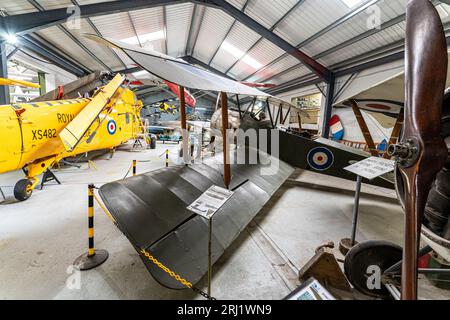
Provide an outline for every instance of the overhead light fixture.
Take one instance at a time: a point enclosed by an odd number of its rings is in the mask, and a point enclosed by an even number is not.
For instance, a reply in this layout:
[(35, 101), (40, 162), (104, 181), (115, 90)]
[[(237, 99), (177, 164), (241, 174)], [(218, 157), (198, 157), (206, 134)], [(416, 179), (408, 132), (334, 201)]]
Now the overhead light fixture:
[(140, 71), (138, 71), (131, 74), (136, 78), (137, 78), (145, 76), (149, 76), (150, 75), (148, 71), (144, 70)]
[(238, 59), (242, 59), (243, 62), (255, 69), (260, 69), (263, 65), (249, 55), (232, 45), (228, 42), (224, 41), (220, 47)]
[(361, 0), (341, 0), (348, 8), (352, 8), (361, 2), (363, 1)]
[(259, 69), (263, 67), (264, 66), (255, 59), (248, 55), (247, 55), (241, 60), (244, 62), (249, 65), (255, 69)]
[(18, 40), (16, 36), (13, 34), (8, 34), (7, 33), (6, 38), (7, 43), (12, 44), (17, 44)]
[(121, 41), (130, 44), (136, 45), (143, 44), (149, 42), (165, 39), (165, 33), (163, 29), (159, 31), (145, 34), (131, 37), (120, 40)]

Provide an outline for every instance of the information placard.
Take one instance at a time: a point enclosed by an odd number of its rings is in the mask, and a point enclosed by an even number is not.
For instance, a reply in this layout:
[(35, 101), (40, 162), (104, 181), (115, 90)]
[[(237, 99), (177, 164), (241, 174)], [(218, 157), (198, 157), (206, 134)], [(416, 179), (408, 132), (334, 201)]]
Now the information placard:
[(234, 192), (233, 192), (221, 187), (213, 185), (187, 208), (189, 210), (207, 219), (211, 219), (216, 212), (233, 196)]
[(395, 161), (382, 158), (378, 157), (371, 157), (351, 165), (343, 169), (367, 179), (372, 180), (378, 177), (382, 176), (386, 174), (394, 171), (395, 167)]

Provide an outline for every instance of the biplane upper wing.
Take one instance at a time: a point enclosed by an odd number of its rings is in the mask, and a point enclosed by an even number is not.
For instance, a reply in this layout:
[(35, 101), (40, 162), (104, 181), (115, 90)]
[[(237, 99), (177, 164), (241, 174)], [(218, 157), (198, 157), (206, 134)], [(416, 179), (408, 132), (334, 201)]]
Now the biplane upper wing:
[[(298, 108), (286, 101), (244, 84), (237, 81), (231, 80), (203, 69), (197, 67), (178, 59), (156, 52), (146, 49), (144, 49), (114, 40), (109, 38), (105, 38), (95, 35), (87, 34), (86, 37), (100, 44), (123, 51), (128, 57), (151, 74), (168, 82), (189, 88), (208, 91), (224, 92), (229, 93), (257, 97), (264, 100), (268, 99), (270, 103), (281, 105), (284, 108)], [(301, 112), (303, 117), (309, 117), (308, 113)]]
[(133, 61), (150, 73), (162, 79), (181, 86), (202, 90), (211, 91), (220, 91), (228, 93), (247, 95), (253, 96), (268, 97), (268, 94), (240, 83), (220, 76), (200, 68), (194, 66), (182, 60), (171, 57), (160, 53), (130, 45), (122, 42), (89, 34), (86, 37), (101, 44), (121, 50)]
[(59, 135), (63, 143), (66, 150), (71, 151), (76, 147), (89, 128), (104, 108), (110, 101), (110, 100), (124, 81), (126, 78), (119, 74), (114, 77), (113, 80), (97, 92), (92, 99), (80, 113), (63, 129)]

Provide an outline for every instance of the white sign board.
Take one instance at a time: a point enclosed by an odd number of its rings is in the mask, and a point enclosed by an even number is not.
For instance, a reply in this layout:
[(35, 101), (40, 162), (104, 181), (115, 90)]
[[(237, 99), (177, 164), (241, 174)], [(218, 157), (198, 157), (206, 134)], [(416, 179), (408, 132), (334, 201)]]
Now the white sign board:
[(336, 300), (329, 292), (329, 291), (322, 286), (318, 281), (312, 278), (306, 282), (301, 285), (297, 290), (286, 298), (286, 300), (298, 300), (302, 301), (304, 300), (309, 301), (316, 300)]
[(349, 166), (343, 169), (367, 179), (372, 180), (376, 178), (386, 174), (394, 171), (395, 167), (395, 161), (382, 158), (378, 157), (372, 157)]
[(187, 209), (207, 219), (211, 219), (216, 212), (233, 196), (234, 192), (228, 190), (217, 186), (212, 186), (195, 201), (191, 205), (187, 207)]

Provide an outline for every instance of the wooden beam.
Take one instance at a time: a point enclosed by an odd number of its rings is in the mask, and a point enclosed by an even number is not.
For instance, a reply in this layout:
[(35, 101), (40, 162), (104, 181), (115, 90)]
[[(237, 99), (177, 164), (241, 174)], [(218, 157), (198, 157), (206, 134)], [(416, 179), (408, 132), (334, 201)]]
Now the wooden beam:
[[(393, 129), (388, 145), (396, 144), (399, 140), (401, 131), (403, 127), (404, 121), (404, 108), (401, 108), (396, 122)], [(386, 159), (388, 159), (392, 158), (388, 155), (387, 149), (382, 157)]]
[(269, 115), (270, 121), (273, 129), (274, 127), (275, 129), (274, 121), (273, 123), (272, 111), (271, 113), (269, 99), (266, 100), (266, 105), (267, 111)]
[(227, 94), (221, 91), (221, 100), (222, 122), (222, 128), (223, 146), (223, 150), (224, 172), (224, 183), (227, 189), (229, 188), (231, 181), (231, 174), (230, 157), (228, 143), (227, 139), (228, 119), (228, 105)]
[(284, 126), (287, 120), (290, 115), (291, 110), (292, 106), (289, 106), (287, 113), (282, 123)]
[(358, 123), (361, 130), (365, 139), (367, 145), (372, 156), (379, 156), (379, 154), (367, 125), (367, 124), (356, 101), (354, 100), (350, 100), (350, 103)]
[(187, 129), (186, 107), (185, 98), (185, 88), (181, 86), (179, 87), (180, 103), (181, 124), (182, 132), (182, 137), (183, 141), (182, 142), (183, 158), (186, 165), (189, 163), (188, 148), (188, 143), (189, 135)]
[(300, 113), (299, 111), (297, 115), (299, 124), (299, 129), (301, 132), (302, 128), (302, 123)]

